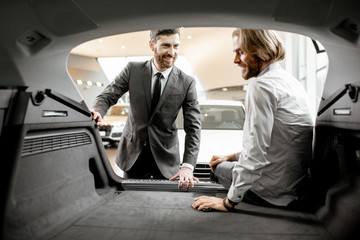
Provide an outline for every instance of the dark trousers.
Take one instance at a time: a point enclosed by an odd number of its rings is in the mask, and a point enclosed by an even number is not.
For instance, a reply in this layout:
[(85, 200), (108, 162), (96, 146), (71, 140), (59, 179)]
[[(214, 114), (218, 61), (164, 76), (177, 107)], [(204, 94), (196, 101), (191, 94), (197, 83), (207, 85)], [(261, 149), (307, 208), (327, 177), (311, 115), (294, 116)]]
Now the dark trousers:
[(143, 148), (138, 158), (130, 170), (126, 171), (124, 171), (124, 178), (141, 179), (151, 179), (149, 178), (158, 179), (166, 179), (162, 174), (157, 165), (154, 158), (149, 144), (146, 144)]

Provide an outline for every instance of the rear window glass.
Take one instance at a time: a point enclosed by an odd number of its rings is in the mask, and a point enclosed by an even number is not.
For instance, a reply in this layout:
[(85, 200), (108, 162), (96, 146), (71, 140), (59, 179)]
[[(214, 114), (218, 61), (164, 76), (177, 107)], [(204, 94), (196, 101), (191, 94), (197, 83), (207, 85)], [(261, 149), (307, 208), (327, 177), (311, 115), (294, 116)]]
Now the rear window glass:
[[(225, 106), (201, 105), (200, 108), (201, 114), (202, 130), (242, 130), (243, 128), (245, 116), (244, 118), (244, 109), (239, 106)], [(182, 111), (180, 111), (176, 121), (177, 126), (179, 129), (183, 129), (183, 115)]]

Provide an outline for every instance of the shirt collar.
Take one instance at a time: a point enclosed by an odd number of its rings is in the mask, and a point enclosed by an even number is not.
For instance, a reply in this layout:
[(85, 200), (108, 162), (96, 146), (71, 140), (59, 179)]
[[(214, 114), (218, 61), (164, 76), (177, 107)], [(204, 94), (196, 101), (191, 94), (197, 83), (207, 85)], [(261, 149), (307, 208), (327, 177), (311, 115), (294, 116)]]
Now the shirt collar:
[(263, 69), (257, 77), (259, 77), (263, 75), (270, 70), (280, 68), (280, 64), (277, 62), (272, 62), (274, 63), (270, 63), (267, 67)]
[[(167, 79), (169, 75), (173, 68), (173, 66), (171, 66), (171, 67), (162, 72), (161, 72), (164, 78)], [(152, 71), (152, 76), (153, 76), (157, 73), (159, 72), (155, 66), (153, 62), (154, 61), (154, 57), (151, 61)]]

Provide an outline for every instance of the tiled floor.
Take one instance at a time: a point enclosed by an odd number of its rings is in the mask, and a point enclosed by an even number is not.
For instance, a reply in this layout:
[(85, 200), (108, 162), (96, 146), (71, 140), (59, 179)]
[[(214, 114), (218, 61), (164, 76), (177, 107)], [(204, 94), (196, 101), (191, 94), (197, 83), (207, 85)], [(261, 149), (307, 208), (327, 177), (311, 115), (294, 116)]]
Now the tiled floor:
[(112, 167), (113, 167), (114, 170), (115, 164), (115, 160), (117, 149), (116, 147), (111, 147), (113, 148), (106, 148), (105, 150), (107, 155)]

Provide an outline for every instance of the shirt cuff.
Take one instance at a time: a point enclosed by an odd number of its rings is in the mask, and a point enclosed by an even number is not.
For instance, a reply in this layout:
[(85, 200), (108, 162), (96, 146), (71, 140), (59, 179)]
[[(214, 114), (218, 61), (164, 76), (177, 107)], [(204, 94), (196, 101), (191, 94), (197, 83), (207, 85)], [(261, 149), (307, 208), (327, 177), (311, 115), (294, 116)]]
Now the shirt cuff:
[(232, 201), (233, 202), (238, 203), (242, 201), (244, 193), (244, 191), (238, 191), (235, 187), (231, 186), (229, 190), (227, 195), (228, 199)]
[(180, 166), (182, 167), (186, 167), (192, 170), (193, 172), (194, 170), (194, 166), (188, 163), (184, 163)]

